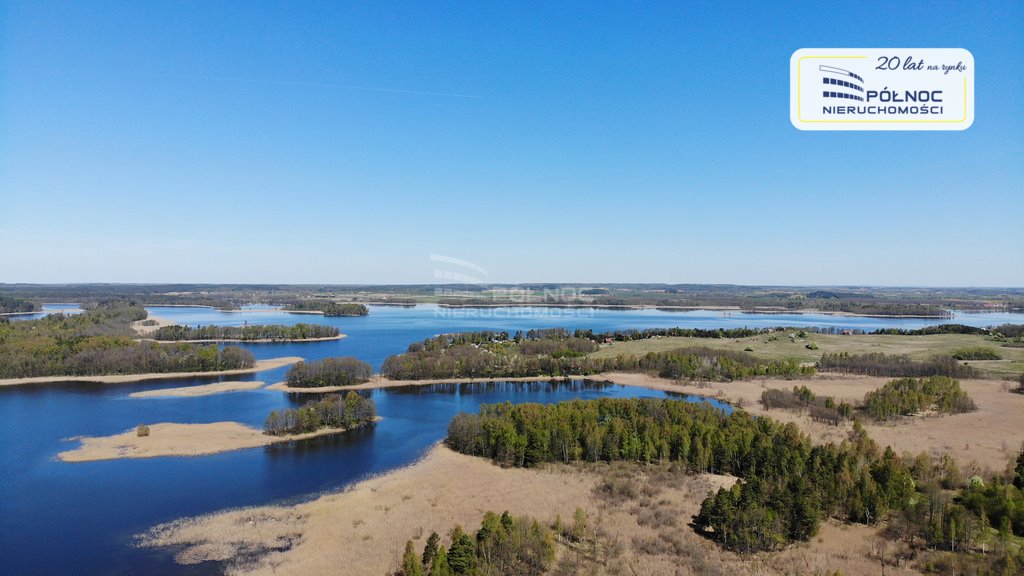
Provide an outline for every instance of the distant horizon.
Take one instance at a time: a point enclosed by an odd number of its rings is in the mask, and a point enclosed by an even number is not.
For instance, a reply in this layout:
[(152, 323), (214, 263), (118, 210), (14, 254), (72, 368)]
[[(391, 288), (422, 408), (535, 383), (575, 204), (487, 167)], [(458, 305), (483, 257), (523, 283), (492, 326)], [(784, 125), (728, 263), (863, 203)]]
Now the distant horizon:
[(61, 282), (5, 282), (0, 282), (0, 286), (197, 286), (241, 286), (348, 287), (471, 287), (479, 288), (552, 285), (557, 286), (590, 286), (594, 287), (611, 286), (716, 286), (758, 288), (865, 288), (888, 289), (940, 289), (1017, 290), (1024, 291), (1024, 286), (945, 285), (897, 285), (875, 284), (785, 284), (700, 282), (578, 282), (536, 281), (515, 283), (505, 282), (474, 284), (423, 282), (419, 283), (385, 283), (363, 282), (346, 283), (326, 282), (132, 282), (75, 281)]

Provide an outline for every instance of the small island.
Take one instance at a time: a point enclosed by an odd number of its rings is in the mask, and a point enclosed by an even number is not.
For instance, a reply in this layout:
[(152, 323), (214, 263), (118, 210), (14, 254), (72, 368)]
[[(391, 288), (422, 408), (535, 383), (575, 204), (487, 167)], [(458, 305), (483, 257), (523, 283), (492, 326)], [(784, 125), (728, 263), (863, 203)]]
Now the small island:
[(359, 316), (365, 316), (369, 314), (369, 309), (364, 304), (356, 303), (341, 303), (325, 300), (298, 300), (285, 304), (284, 311), (295, 312), (321, 313), (325, 316), (330, 317)]
[(192, 327), (180, 325), (162, 325), (150, 334), (149, 338), (159, 341), (188, 342), (196, 343), (209, 342), (234, 342), (257, 343), (292, 342), (308, 342), (336, 340), (344, 337), (336, 327), (302, 323), (289, 326), (284, 325), (204, 326)]
[(299, 362), (290, 368), (286, 376), (287, 380), (283, 384), (290, 388), (307, 389), (339, 389), (364, 383), (369, 381), (373, 373), (372, 368), (369, 364), (354, 357), (334, 357), (310, 362)]
[(142, 425), (123, 433), (110, 436), (77, 438), (82, 444), (77, 449), (61, 452), (57, 457), (64, 462), (80, 462), (132, 458), (148, 458), (168, 456), (199, 456), (301, 440), (348, 431), (378, 421), (376, 409), (372, 400), (353, 392), (344, 398), (338, 395), (331, 395), (297, 409), (286, 409), (273, 412), (268, 416), (264, 432), (234, 421), (197, 424), (165, 423)]

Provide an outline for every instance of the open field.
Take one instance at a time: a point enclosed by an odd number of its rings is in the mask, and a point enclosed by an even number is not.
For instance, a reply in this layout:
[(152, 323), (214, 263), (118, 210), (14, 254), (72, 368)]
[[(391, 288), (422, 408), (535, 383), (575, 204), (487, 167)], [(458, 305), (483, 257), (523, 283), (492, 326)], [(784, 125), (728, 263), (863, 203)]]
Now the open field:
[(121, 434), (103, 437), (82, 437), (80, 448), (60, 453), (57, 457), (66, 462), (77, 462), (131, 458), (148, 458), (166, 456), (198, 456), (306, 439), (344, 432), (344, 428), (325, 428), (309, 433), (281, 436), (272, 436), (237, 422), (218, 422), (205, 424), (160, 423), (149, 425), (149, 436), (138, 436), (134, 428)]
[(199, 372), (180, 372), (86, 376), (48, 376), (4, 379), (0, 380), (0, 386), (6, 386), (36, 384), (60, 382), (86, 382), (107, 384), (128, 383), (152, 380), (177, 379), (210, 376), (227, 376), (254, 373), (278, 368), (302, 361), (302, 357), (281, 357), (272, 359), (258, 360), (252, 368), (217, 371)]
[[(722, 338), (662, 337), (607, 344), (591, 355), (598, 357), (614, 357), (620, 355), (639, 355), (670, 350), (682, 347), (703, 346), (742, 352), (749, 347), (754, 355), (773, 360), (790, 359), (810, 363), (816, 362), (826, 352), (905, 354), (916, 360), (925, 360), (935, 355), (949, 355), (956, 349), (978, 347), (992, 348), (1001, 356), (1001, 360), (971, 361), (970, 364), (980, 369), (987, 378), (1015, 378), (1024, 371), (1024, 347), (1005, 346), (982, 335), (945, 334), (918, 336), (886, 335), (842, 335), (806, 333), (805, 338), (795, 337), (791, 339), (788, 335), (801, 333), (798, 329), (737, 339)], [(817, 346), (817, 351), (806, 348), (811, 342)]]
[(220, 382), (212, 384), (150, 390), (130, 393), (129, 397), (135, 398), (196, 397), (222, 393), (254, 390), (263, 387), (265, 383), (261, 381), (230, 381), (228, 382)]
[[(615, 472), (608, 466), (551, 466), (541, 469), (502, 469), (485, 460), (460, 454), (438, 445), (419, 463), (358, 484), (345, 491), (293, 506), (270, 506), (228, 511), (158, 526), (140, 538), (142, 545), (180, 547), (176, 560), (189, 565), (207, 560), (229, 561), (228, 574), (322, 575), (336, 574), (342, 565), (347, 575), (381, 575), (397, 569), (405, 542), (411, 538), (420, 550), (431, 531), (437, 531), (446, 545), (445, 534), (457, 523), (474, 532), (484, 511), (508, 511), (550, 523), (556, 514), (568, 521), (577, 507), (585, 509), (591, 522), (622, 550), (603, 567), (589, 566), (588, 574), (612, 573), (649, 575), (754, 573), (759, 574), (819, 573), (877, 574), (878, 563), (868, 555), (881, 546), (872, 527), (823, 524), (820, 535), (809, 542), (769, 555), (739, 556), (718, 547), (686, 526), (708, 490), (733, 482), (729, 477), (706, 475), (689, 476), (677, 473), (651, 480), (636, 496), (636, 502), (607, 502), (593, 490), (604, 474)], [(672, 526), (655, 527), (637, 522), (652, 499), (673, 514)], [(633, 542), (658, 541), (663, 532), (672, 542), (672, 549), (638, 551)], [(887, 567), (886, 574), (911, 573)], [(573, 554), (560, 546), (560, 555)]]

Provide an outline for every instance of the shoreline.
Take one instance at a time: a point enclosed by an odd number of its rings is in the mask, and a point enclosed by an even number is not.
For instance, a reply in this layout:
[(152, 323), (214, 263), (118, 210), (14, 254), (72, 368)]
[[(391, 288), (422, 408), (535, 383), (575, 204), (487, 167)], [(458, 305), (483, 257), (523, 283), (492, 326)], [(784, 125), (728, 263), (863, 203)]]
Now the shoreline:
[(793, 310), (777, 308), (759, 308), (747, 309), (737, 306), (697, 306), (675, 305), (627, 304), (576, 304), (526, 303), (520, 302), (516, 303), (471, 304), (435, 303), (439, 308), (457, 309), (478, 308), (482, 309), (503, 308), (527, 308), (531, 307), (544, 308), (583, 309), (589, 308), (619, 310), (660, 310), (669, 312), (706, 310), (716, 312), (734, 312), (754, 314), (814, 314), (869, 318), (947, 319), (954, 318), (954, 314), (950, 312), (942, 315), (894, 314), (869, 314), (841, 311), (827, 311), (815, 309), (799, 309)]
[(255, 365), (251, 368), (216, 371), (130, 374), (75, 376), (46, 376), (0, 379), (0, 387), (9, 386), (72, 382), (79, 382), (109, 384), (132, 383), (153, 380), (226, 376), (255, 373), (279, 368), (302, 361), (303, 357), (290, 356), (261, 360), (257, 360)]
[[(390, 574), (400, 567), (402, 551), (410, 538), (421, 549), (426, 535), (434, 531), (444, 536), (455, 525), (464, 526), (472, 537), (485, 511), (531, 517), (542, 523), (573, 517), (575, 509), (583, 509), (589, 518), (600, 518), (601, 525), (626, 545), (620, 551), (619, 573), (640, 574), (677, 574), (681, 565), (694, 567), (693, 573), (704, 572), (681, 555), (647, 555), (628, 543), (658, 538), (659, 528), (640, 522), (635, 506), (611, 504), (594, 491), (607, 475), (602, 466), (549, 464), (538, 468), (502, 468), (483, 458), (462, 454), (436, 443), (414, 462), (296, 504), (272, 504), (225, 510), (163, 523), (135, 536), (137, 546), (171, 553), (180, 566), (219, 561), (224, 574), (256, 576), (314, 576), (336, 574), (340, 565), (352, 576)], [(808, 573), (873, 574), (878, 562), (871, 557), (871, 540), (878, 527), (823, 521), (819, 537), (768, 555), (742, 555), (725, 550), (710, 540), (684, 527), (671, 528), (692, 556), (721, 567), (723, 573), (791, 574), (793, 566), (806, 567)], [(666, 484), (649, 484), (660, 499), (659, 506), (668, 506), (683, 522), (699, 513), (701, 501), (709, 491), (733, 485), (735, 477), (707, 474), (688, 474)], [(559, 554), (572, 553), (573, 547), (558, 543)], [(643, 501), (638, 494), (626, 504)], [(894, 567), (892, 574), (908, 574)]]
[(202, 424), (160, 423), (149, 425), (150, 435), (138, 437), (135, 429), (109, 436), (68, 438), (80, 442), (79, 448), (58, 453), (57, 458), (64, 462), (84, 462), (123, 459), (136, 459), (175, 456), (180, 457), (203, 456), (313, 438), (347, 432), (348, 428), (322, 428), (313, 432), (280, 436), (268, 435), (259, 430), (234, 421), (227, 421)]
[(563, 376), (499, 377), (485, 378), (463, 378), (412, 380), (393, 380), (376, 375), (367, 382), (348, 386), (302, 387), (289, 387), (286, 381), (278, 382), (266, 387), (267, 390), (273, 390), (291, 393), (320, 393), (324, 394), (355, 390), (368, 390), (394, 388), (410, 386), (421, 386), (439, 384), (464, 384), (475, 383), (520, 382), (565, 381), (588, 379), (601, 379), (590, 376), (577, 375)]
[(163, 344), (190, 343), (233, 343), (256, 344), (281, 343), (304, 343), (340, 340), (347, 337), (346, 333), (335, 336), (322, 337), (299, 339), (258, 339), (254, 340), (232, 339), (203, 339), (181, 340), (159, 340), (151, 338), (137, 338), (136, 341), (142, 341), (155, 342)]

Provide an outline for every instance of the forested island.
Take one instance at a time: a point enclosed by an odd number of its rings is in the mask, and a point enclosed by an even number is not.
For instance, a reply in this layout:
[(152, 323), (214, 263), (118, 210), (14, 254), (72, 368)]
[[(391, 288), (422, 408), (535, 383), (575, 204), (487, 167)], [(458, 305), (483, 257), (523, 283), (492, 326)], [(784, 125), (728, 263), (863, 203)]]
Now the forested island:
[(354, 303), (340, 303), (332, 301), (316, 300), (300, 300), (286, 304), (284, 309), (288, 311), (307, 312), (322, 312), (324, 316), (331, 317), (358, 316), (367, 316), (370, 310), (364, 304)]
[(216, 345), (168, 344), (135, 341), (131, 323), (147, 317), (145, 308), (131, 302), (111, 301), (87, 305), (84, 313), (74, 315), (54, 314), (38, 319), (0, 324), (0, 378), (24, 378), (46, 376), (75, 376), (222, 371), (252, 368), (256, 363), (251, 352), (232, 346), (221, 348)]
[(0, 314), (10, 314), (31, 313), (42, 308), (31, 300), (0, 295)]
[(282, 325), (206, 326), (191, 327), (179, 325), (161, 326), (148, 336), (159, 341), (231, 341), (250, 342), (269, 341), (274, 342), (330, 339), (341, 337), (337, 327), (301, 323), (290, 326)]
[(765, 360), (748, 353), (700, 347), (687, 347), (664, 352), (652, 352), (639, 357), (626, 355), (609, 358), (597, 358), (587, 355), (598, 350), (598, 344), (589, 338), (572, 335), (564, 329), (522, 331), (512, 336), (505, 332), (480, 332), (443, 335), (410, 345), (406, 353), (386, 358), (380, 373), (390, 379), (405, 380), (586, 375), (613, 371), (653, 373), (665, 378), (720, 381), (752, 378), (758, 376), (806, 377), (814, 374), (814, 368), (789, 360)]
[(353, 357), (337, 357), (308, 362), (298, 362), (289, 369), (286, 378), (287, 386), (294, 388), (313, 388), (350, 386), (367, 382), (373, 374), (372, 367), (367, 363)]
[(325, 428), (330, 428), (350, 430), (374, 422), (377, 418), (376, 407), (372, 399), (364, 397), (351, 390), (344, 398), (339, 394), (330, 394), (318, 400), (311, 401), (299, 408), (276, 410), (270, 413), (264, 422), (264, 433), (275, 436), (309, 433)]

